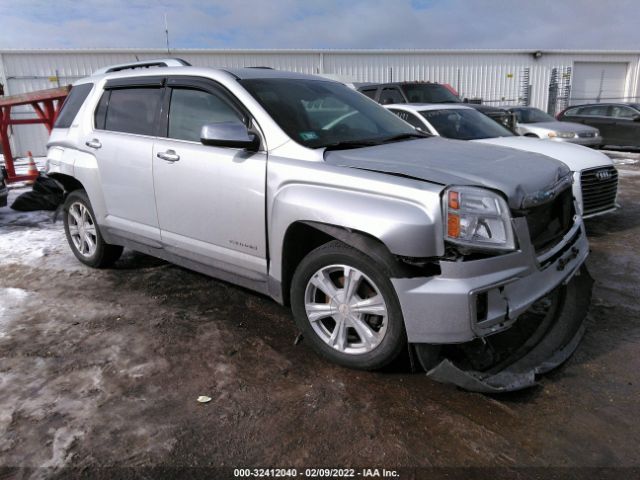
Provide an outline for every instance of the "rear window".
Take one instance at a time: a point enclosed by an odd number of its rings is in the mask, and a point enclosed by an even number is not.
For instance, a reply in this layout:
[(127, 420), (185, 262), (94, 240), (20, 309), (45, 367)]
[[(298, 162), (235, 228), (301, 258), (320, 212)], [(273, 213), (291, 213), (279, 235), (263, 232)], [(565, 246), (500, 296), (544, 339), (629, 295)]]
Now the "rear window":
[(156, 119), (162, 97), (162, 88), (124, 88), (105, 91), (99, 103), (95, 113), (95, 124), (97, 129), (144, 135), (154, 135)]
[(60, 113), (54, 125), (54, 128), (68, 128), (70, 127), (78, 112), (93, 87), (93, 83), (85, 83), (73, 87), (71, 90), (64, 103)]

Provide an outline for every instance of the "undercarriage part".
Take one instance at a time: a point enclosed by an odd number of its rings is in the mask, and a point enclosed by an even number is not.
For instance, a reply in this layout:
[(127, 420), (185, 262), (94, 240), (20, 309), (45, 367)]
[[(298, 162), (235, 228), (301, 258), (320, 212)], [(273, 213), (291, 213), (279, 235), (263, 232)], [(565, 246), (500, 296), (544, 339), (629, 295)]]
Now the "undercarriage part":
[(585, 331), (585, 320), (591, 297), (592, 279), (584, 265), (566, 285), (562, 285), (534, 304), (507, 330), (485, 338), (459, 345), (436, 346), (430, 345), (414, 345), (416, 356), (430, 378), (439, 382), (453, 384), (466, 390), (487, 393), (496, 393), (520, 390), (536, 385), (536, 376), (551, 371), (566, 361), (576, 349)]

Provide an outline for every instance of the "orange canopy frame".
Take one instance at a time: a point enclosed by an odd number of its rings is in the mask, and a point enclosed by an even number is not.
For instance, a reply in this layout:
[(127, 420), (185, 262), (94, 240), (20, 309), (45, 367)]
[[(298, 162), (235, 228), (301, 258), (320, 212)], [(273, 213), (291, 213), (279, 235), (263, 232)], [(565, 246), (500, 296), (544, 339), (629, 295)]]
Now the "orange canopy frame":
[[(0, 143), (2, 147), (7, 176), (4, 180), (8, 183), (33, 179), (38, 174), (15, 175), (14, 158), (11, 151), (8, 134), (10, 126), (14, 125), (37, 124), (43, 124), (50, 134), (65, 99), (72, 87), (68, 86), (3, 97), (0, 97)], [(36, 113), (36, 118), (15, 119), (11, 117), (11, 109), (16, 106), (30, 105)]]

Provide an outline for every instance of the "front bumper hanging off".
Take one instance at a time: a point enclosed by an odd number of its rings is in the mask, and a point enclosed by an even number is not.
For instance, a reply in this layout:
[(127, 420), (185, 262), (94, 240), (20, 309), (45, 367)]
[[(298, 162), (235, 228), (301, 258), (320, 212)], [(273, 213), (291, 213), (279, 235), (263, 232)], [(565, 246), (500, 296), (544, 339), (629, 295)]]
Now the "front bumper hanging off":
[[(465, 368), (446, 358), (428, 371), (427, 376), (435, 381), (453, 384), (466, 390), (487, 393), (496, 393), (520, 390), (536, 385), (536, 376), (551, 371), (566, 361), (576, 349), (585, 331), (585, 320), (590, 300), (593, 281), (586, 268), (583, 266), (565, 285), (561, 285), (552, 294), (555, 304), (531, 335), (524, 341), (520, 347), (494, 366), (483, 371)], [(416, 352), (421, 362), (431, 355), (430, 346), (416, 345)]]

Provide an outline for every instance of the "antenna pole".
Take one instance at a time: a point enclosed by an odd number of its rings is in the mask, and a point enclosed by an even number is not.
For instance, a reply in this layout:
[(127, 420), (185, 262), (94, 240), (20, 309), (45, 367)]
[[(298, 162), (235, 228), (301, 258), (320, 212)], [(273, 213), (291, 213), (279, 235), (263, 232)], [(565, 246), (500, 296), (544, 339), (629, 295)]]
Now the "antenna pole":
[(168, 25), (167, 15), (165, 11), (164, 15), (165, 29), (166, 43), (167, 53), (170, 54), (169, 32)]

